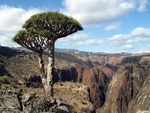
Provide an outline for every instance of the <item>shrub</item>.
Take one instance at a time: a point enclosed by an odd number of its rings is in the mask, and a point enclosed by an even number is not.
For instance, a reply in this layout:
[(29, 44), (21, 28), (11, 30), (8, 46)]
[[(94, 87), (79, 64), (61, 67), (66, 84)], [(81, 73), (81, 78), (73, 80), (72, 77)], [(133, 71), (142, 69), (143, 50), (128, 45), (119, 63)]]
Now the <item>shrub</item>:
[(79, 105), (75, 102), (73, 102), (74, 107), (75, 106), (77, 106)]
[(8, 78), (9, 80), (9, 77), (5, 75), (6, 76), (0, 76), (0, 83), (6, 84), (4, 83), (9, 83)]

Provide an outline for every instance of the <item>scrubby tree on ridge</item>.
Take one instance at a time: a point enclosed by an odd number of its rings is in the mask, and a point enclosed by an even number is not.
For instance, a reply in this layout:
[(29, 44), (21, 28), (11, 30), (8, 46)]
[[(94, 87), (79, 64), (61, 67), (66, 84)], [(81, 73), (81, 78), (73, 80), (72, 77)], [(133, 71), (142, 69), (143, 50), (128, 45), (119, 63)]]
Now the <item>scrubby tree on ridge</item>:
[[(56, 12), (45, 12), (43, 13), (35, 14), (28, 19), (23, 26), (22, 25), (23, 30), (20, 30), (12, 39), (12, 40), (20, 45), (37, 53), (38, 57), (38, 61), (40, 66), (40, 74), (43, 85), (45, 89), (45, 93), (48, 95), (52, 96), (53, 94), (53, 78), (54, 60), (54, 45), (57, 39), (62, 38), (68, 35), (76, 32), (83, 29), (82, 28), (82, 27), (78, 21), (72, 18), (60, 13)], [(44, 63), (42, 56), (43, 51), (48, 48), (48, 63), (47, 72), (45, 72)]]

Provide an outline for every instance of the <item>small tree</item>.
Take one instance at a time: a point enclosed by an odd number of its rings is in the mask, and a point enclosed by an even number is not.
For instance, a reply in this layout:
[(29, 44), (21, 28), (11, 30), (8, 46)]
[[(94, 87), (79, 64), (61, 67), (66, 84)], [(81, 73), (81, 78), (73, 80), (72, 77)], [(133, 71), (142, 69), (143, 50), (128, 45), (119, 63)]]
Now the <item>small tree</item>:
[[(40, 74), (43, 85), (45, 89), (45, 93), (48, 95), (53, 96), (53, 78), (54, 60), (54, 45), (56, 40), (60, 38), (64, 37), (68, 35), (76, 32), (83, 29), (79, 22), (72, 18), (60, 13), (56, 12), (45, 12), (43, 13), (35, 14), (28, 19), (23, 26), (23, 30), (21, 30), (14, 36), (12, 40), (17, 43), (24, 47), (33, 51), (37, 53), (38, 57), (39, 64), (40, 68)], [(43, 52), (47, 47), (48, 49), (48, 62), (47, 73), (45, 72), (44, 63), (42, 56), (42, 54)]]

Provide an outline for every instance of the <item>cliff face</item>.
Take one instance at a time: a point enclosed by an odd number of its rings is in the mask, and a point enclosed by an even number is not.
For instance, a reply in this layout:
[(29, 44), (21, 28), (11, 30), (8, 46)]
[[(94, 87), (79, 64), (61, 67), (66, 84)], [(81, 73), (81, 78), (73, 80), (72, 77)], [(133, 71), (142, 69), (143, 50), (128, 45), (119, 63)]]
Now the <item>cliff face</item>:
[(91, 102), (93, 103), (95, 108), (99, 108), (100, 107), (104, 104), (105, 100), (105, 98), (107, 87), (109, 83), (109, 79), (107, 77), (102, 71), (95, 67), (91, 68), (93, 69), (89, 69), (70, 67), (72, 68), (64, 69), (55, 69), (55, 73), (54, 80), (59, 81), (59, 80), (62, 81), (76, 81), (82, 83), (88, 87), (89, 89), (89, 95), (90, 93), (89, 97)]
[(131, 109), (132, 103), (129, 102), (131, 102), (135, 99), (136, 100), (135, 102), (136, 104), (137, 100), (136, 98), (138, 98), (137, 95), (139, 95), (143, 97), (140, 93), (140, 91), (145, 90), (143, 89), (141, 90), (143, 84), (147, 77), (150, 76), (150, 71), (148, 67), (149, 66), (138, 64), (125, 64), (120, 67), (114, 75), (108, 87), (108, 89), (106, 95), (106, 100), (104, 106), (98, 110), (97, 109), (97, 113), (127, 113), (127, 111), (132, 112), (132, 107)]
[[(146, 91), (149, 86), (148, 82), (147, 77), (149, 77), (149, 67), (148, 62), (150, 61), (148, 57), (135, 56), (131, 57), (117, 57), (120, 58), (119, 63), (118, 60), (111, 58), (107, 58), (107, 60), (101, 64), (95, 63), (91, 59), (90, 62), (94, 63), (94, 68), (81, 68), (77, 67), (77, 66), (66, 69), (62, 69), (55, 72), (59, 75), (57, 79), (64, 80), (71, 80), (80, 82), (84, 84), (89, 87), (90, 99), (91, 102), (93, 103), (95, 108), (101, 108), (96, 112), (101, 113), (131, 113), (129, 112), (137, 113), (138, 111), (150, 109), (149, 106), (149, 98), (148, 96), (150, 92)], [(104, 57), (101, 58), (103, 59), (99, 58), (100, 60), (104, 59)], [(113, 75), (110, 75), (114, 73), (113, 77), (110, 77)], [(144, 81), (146, 85), (143, 86)], [(142, 100), (140, 99), (144, 100), (142, 102), (138, 102)], [(141, 62), (139, 63), (134, 63), (136, 62)], [(146, 106), (145, 108), (142, 106)], [(132, 63), (127, 63), (130, 62)]]
[(105, 98), (107, 87), (109, 83), (109, 80), (103, 72), (95, 67), (94, 68), (87, 70), (89, 69), (81, 70), (83, 71), (79, 73), (79, 77), (82, 83), (89, 87), (90, 96), (92, 104), (93, 103), (95, 107), (96, 108), (101, 107), (104, 103), (105, 102)]
[(131, 104), (129, 109), (128, 112), (129, 113), (132, 111), (132, 112), (137, 113), (150, 113), (150, 89), (149, 91), (150, 85), (150, 76), (148, 76), (142, 86), (140, 91), (138, 93), (133, 100), (133, 101), (130, 102), (130, 104)]
[[(120, 66), (116, 72), (115, 73), (111, 81), (110, 80), (99, 68), (95, 67), (91, 69), (87, 69), (74, 67), (67, 69), (55, 71), (58, 75), (54, 77), (58, 77), (57, 80), (61, 80), (76, 81), (80, 82), (88, 86), (90, 95), (89, 95), (90, 100), (93, 104), (95, 108), (102, 108), (98, 110), (98, 113), (127, 113), (127, 110), (129, 113), (132, 111), (136, 111), (144, 109), (150, 109), (149, 106), (149, 96), (148, 96), (150, 93), (148, 89), (149, 85), (149, 79), (146, 77), (149, 77), (150, 70), (148, 65), (138, 64), (125, 64), (121, 66)], [(142, 106), (148, 106), (145, 108)], [(142, 102), (140, 104), (139, 100), (140, 101)], [(137, 106), (141, 106), (141, 107), (137, 107)], [(64, 78), (67, 77), (67, 79)], [(63, 76), (66, 75), (68, 76)], [(142, 84), (144, 83), (145, 85)], [(143, 101), (140, 100), (142, 99)]]
[[(150, 59), (148, 55), (135, 55), (137, 56), (131, 55), (126, 56), (124, 55), (109, 55), (111, 54), (101, 55), (93, 54), (85, 56), (86, 55), (79, 55), (63, 53), (56, 53), (55, 63), (54, 80), (56, 82), (63, 81), (67, 81), (78, 82), (82, 83), (88, 87), (89, 97), (90, 101), (93, 103), (95, 108), (101, 108), (96, 112), (101, 113), (125, 113), (138, 112), (149, 109), (149, 101), (148, 103), (150, 93), (148, 89), (149, 85), (149, 69), (148, 62), (150, 62)], [(39, 76), (37, 57), (34, 53), (30, 52), (24, 52), (4, 47), (0, 47), (0, 77), (8, 74), (11, 81), (13, 77), (14, 83), (19, 83), (24, 84), (25, 81), (28, 87), (32, 87), (37, 88), (38, 86), (42, 87), (41, 81)], [(43, 58), (46, 64), (47, 59), (44, 53)]]
[(103, 73), (105, 73), (106, 76), (111, 79), (113, 75), (117, 70), (119, 66), (127, 63), (135, 63), (140, 61), (143, 56), (132, 56), (116, 55), (108, 55), (104, 56), (93, 56), (87, 57), (88, 60), (94, 64), (94, 66), (98, 67)]

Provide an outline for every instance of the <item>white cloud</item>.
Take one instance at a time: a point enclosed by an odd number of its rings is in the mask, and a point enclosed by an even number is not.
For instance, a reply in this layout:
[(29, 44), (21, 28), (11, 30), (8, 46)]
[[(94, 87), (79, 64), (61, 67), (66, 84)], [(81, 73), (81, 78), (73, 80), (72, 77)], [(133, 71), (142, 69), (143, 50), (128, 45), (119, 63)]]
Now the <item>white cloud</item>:
[(124, 45), (122, 46), (121, 46), (120, 50), (125, 51), (130, 50), (136, 48), (132, 45)]
[(150, 51), (150, 45), (148, 45), (146, 50), (149, 51)]
[(146, 45), (148, 46), (146, 48), (139, 51), (138, 53), (150, 53), (150, 45)]
[(128, 44), (140, 42), (141, 43), (145, 43), (150, 42), (150, 38), (140, 37), (135, 37), (137, 38), (129, 39), (127, 42)]
[(70, 35), (64, 38), (61, 38), (56, 41), (59, 43), (66, 42), (64, 43), (70, 42), (82, 40), (92, 37), (90, 35), (82, 33), (78, 33), (77, 35), (76, 33), (71, 35)]
[(137, 28), (132, 31), (131, 30), (131, 35), (138, 37), (150, 37), (150, 28), (147, 28), (139, 27)]
[[(142, 32), (140, 32), (139, 28), (134, 29), (130, 34), (117, 34), (111, 37), (112, 38), (108, 38), (102, 39), (93, 37), (88, 34), (80, 33), (76, 33), (72, 35), (70, 35), (65, 38), (59, 39), (58, 42), (61, 43), (70, 43), (70, 46), (76, 46), (74, 47), (83, 46), (97, 46), (101, 45), (105, 46), (103, 45), (113, 46), (117, 46), (118, 50), (127, 51), (132, 49), (136, 49), (135, 48), (138, 43), (145, 43), (150, 42), (150, 38), (149, 37), (145, 37), (143, 36), (148, 36), (149, 31), (146, 31), (149, 29), (145, 28), (142, 28)], [(140, 36), (142, 37), (137, 37)]]
[(128, 42), (126, 43), (132, 43), (136, 42), (132, 39), (130, 39), (126, 41)]
[(70, 45), (77, 46), (82, 46), (95, 45), (99, 45), (105, 42), (101, 39), (97, 39), (91, 38), (93, 37), (88, 34), (82, 33), (77, 33), (79, 34), (76, 33), (71, 35), (70, 35), (64, 38), (62, 38), (57, 40), (57, 45), (59, 43), (63, 44), (61, 43), (70, 43)]
[(20, 30), (23, 24), (31, 15), (41, 12), (42, 10), (35, 8), (31, 8), (27, 10), (20, 8), (10, 7), (6, 5), (0, 5), (0, 16), (1, 14), (0, 21), (0, 37), (1, 41), (0, 39), (0, 44), (5, 46), (9, 45), (10, 46), (15, 45), (15, 43), (13, 44), (11, 40), (14, 35)]
[[(147, 6), (147, 1), (145, 0), (145, 2), (142, 2), (142, 0), (140, 0), (140, 2), (136, 0), (64, 0), (63, 3), (63, 4), (65, 7), (65, 9), (61, 9), (61, 13), (62, 12), (73, 17), (83, 24), (86, 25), (90, 25), (97, 24), (102, 22), (111, 20), (117, 18), (126, 14), (132, 10), (136, 9), (138, 6), (139, 10), (139, 11), (144, 10), (145, 10), (146, 4)], [(143, 8), (140, 8), (141, 7)]]
[(120, 27), (121, 23), (119, 21), (118, 23), (114, 23), (106, 27), (105, 30), (109, 31), (110, 30), (118, 30)]
[[(78, 38), (77, 38), (79, 42), (75, 43), (75, 46), (86, 46), (90, 45), (88, 46), (93, 45), (106, 45), (117, 46), (118, 50), (125, 51), (131, 50), (136, 48), (136, 45), (139, 43), (145, 43), (150, 42), (150, 38), (148, 37), (144, 37), (147, 36), (148, 36), (149, 30), (146, 28), (142, 28), (142, 30), (141, 32), (141, 27), (140, 29), (138, 28), (134, 29), (132, 32), (131, 30), (131, 34), (119, 34), (115, 35), (110, 38), (106, 38), (102, 40), (103, 39), (95, 39), (91, 36), (86, 34), (85, 36), (87, 36), (87, 38), (83, 38), (84, 37), (82, 36), (81, 36), (82, 38)], [(78, 34), (76, 35), (80, 35), (81, 34)], [(140, 37), (137, 36), (142, 36)], [(72, 39), (73, 41), (73, 38)]]
[(110, 45), (119, 46), (125, 44), (126, 44), (126, 43), (131, 37), (131, 35), (126, 34), (128, 35), (118, 34), (116, 36), (115, 34), (112, 38), (108, 38), (107, 41)]
[(145, 43), (150, 42), (150, 38), (138, 37), (135, 39), (135, 42), (143, 42), (141, 43), (147, 42)]
[(142, 12), (146, 10), (146, 6), (149, 4), (148, 0), (139, 0), (140, 4), (137, 10), (140, 12)]
[(94, 45), (94, 46), (103, 44), (105, 42), (101, 39), (87, 39), (89, 40), (81, 41), (77, 42), (74, 46), (83, 46)]

